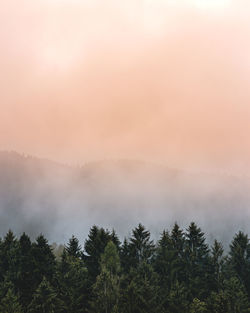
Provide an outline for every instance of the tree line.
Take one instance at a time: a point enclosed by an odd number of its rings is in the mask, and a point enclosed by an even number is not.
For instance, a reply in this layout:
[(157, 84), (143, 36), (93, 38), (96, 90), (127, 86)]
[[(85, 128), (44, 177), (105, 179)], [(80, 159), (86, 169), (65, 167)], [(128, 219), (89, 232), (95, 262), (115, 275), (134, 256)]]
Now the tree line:
[(28, 235), (24, 233), (18, 238), (10, 230), (0, 241), (0, 313), (135, 313), (241, 313), (250, 312), (250, 245), (248, 235), (240, 231), (234, 236), (227, 253), (224, 252), (222, 244), (216, 240), (210, 247), (206, 242), (205, 235), (195, 223), (191, 223), (186, 230), (181, 229), (176, 223), (170, 231), (164, 230), (156, 244), (151, 238), (150, 232), (141, 224), (132, 230), (131, 237), (126, 239), (121, 243), (115, 231), (111, 231), (95, 226), (91, 228), (82, 248), (77, 238), (73, 236), (64, 247), (63, 251), (60, 256), (56, 257), (46, 238), (41, 234), (33, 243)]

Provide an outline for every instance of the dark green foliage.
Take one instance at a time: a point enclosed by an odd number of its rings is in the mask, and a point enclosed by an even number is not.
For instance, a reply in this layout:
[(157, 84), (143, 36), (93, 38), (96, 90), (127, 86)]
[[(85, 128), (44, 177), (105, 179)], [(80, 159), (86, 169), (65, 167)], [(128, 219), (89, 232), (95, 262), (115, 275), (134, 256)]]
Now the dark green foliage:
[(130, 253), (128, 241), (125, 237), (120, 253), (121, 261), (122, 270), (126, 273), (128, 273), (130, 268)]
[(160, 299), (163, 309), (167, 310), (169, 306), (168, 296), (169, 296), (172, 289), (178, 281), (179, 274), (183, 271), (182, 264), (182, 260), (178, 254), (177, 249), (176, 249), (172, 239), (168, 232), (163, 231), (162, 235), (158, 243), (158, 246), (156, 252), (156, 257), (154, 263), (154, 267), (159, 276), (160, 295)]
[(139, 266), (142, 262), (150, 263), (154, 252), (155, 251), (155, 247), (153, 242), (150, 238), (150, 232), (146, 230), (144, 226), (140, 224), (139, 224), (137, 228), (135, 228), (132, 232), (132, 236), (129, 241), (128, 250), (129, 262), (130, 266), (135, 267)]
[(34, 264), (35, 270), (34, 269), (33, 285), (35, 289), (36, 289), (41, 282), (44, 277), (49, 281), (51, 282), (54, 274), (55, 272), (55, 268), (56, 264), (55, 257), (52, 251), (52, 249), (43, 235), (40, 235), (36, 240), (36, 242), (32, 244), (31, 253)]
[(118, 275), (120, 271), (120, 261), (117, 249), (114, 243), (111, 240), (107, 245), (101, 257), (101, 272), (98, 276), (94, 285), (93, 290), (94, 296), (91, 307), (93, 312), (104, 313), (113, 313), (118, 312), (119, 294), (119, 288), (120, 283)]
[(60, 303), (57, 298), (57, 294), (56, 293), (50, 284), (45, 277), (44, 277), (42, 281), (35, 292), (33, 296), (33, 298), (28, 308), (28, 313), (51, 313), (60, 312)]
[(14, 294), (13, 289), (9, 288), (5, 296), (1, 299), (0, 308), (0, 313), (22, 313), (22, 307), (18, 300), (17, 296)]
[(166, 291), (166, 287), (169, 291), (171, 289), (172, 285), (176, 283), (176, 281), (180, 282), (185, 280), (185, 262), (184, 252), (185, 240), (183, 232), (176, 223), (172, 230), (171, 234), (165, 231), (163, 232), (158, 244), (155, 262), (154, 261), (156, 271), (161, 277), (162, 286)]
[(18, 251), (18, 241), (11, 230), (10, 229), (4, 238), (5, 239), (1, 242), (0, 259), (0, 277), (2, 282), (5, 278), (7, 276), (9, 280), (15, 283), (17, 279), (18, 257), (19, 256)]
[(33, 291), (33, 284), (34, 278), (33, 276), (35, 272), (35, 265), (33, 261), (31, 251), (32, 245), (29, 237), (24, 233), (20, 238), (19, 241), (19, 250), (18, 271), (16, 283), (17, 292), (18, 292), (20, 299), (20, 303), (25, 307), (27, 307), (31, 300)]
[(120, 262), (119, 255), (117, 249), (117, 248), (113, 242), (111, 241), (110, 241), (105, 248), (104, 252), (101, 256), (101, 270), (106, 270), (109, 274), (109, 276), (113, 276), (118, 274), (120, 271)]
[(118, 250), (119, 248), (120, 243), (118, 238), (114, 231), (111, 233), (107, 230), (102, 229), (104, 228), (98, 228), (97, 226), (93, 226), (90, 230), (88, 237), (89, 238), (85, 241), (84, 250), (85, 248), (85, 253), (83, 256), (83, 258), (87, 267), (89, 275), (91, 282), (94, 282), (96, 278), (100, 273), (100, 266), (101, 256), (103, 253), (105, 248), (109, 241), (112, 241), (116, 246)]
[(79, 244), (79, 240), (75, 237), (73, 235), (71, 239), (70, 239), (68, 244), (66, 245), (65, 250), (69, 256), (77, 257), (78, 258), (82, 256), (81, 247)]
[(247, 294), (244, 287), (240, 281), (235, 277), (231, 278), (223, 282), (223, 288), (217, 293), (212, 293), (208, 300), (208, 304), (209, 312), (214, 313), (225, 313), (223, 312), (232, 313), (245, 313), (250, 312), (250, 306), (248, 300)]
[(166, 312), (171, 313), (180, 313), (178, 312), (186, 313), (190, 311), (188, 311), (189, 303), (189, 299), (188, 295), (189, 295), (187, 287), (185, 284), (181, 284), (177, 281), (172, 287), (166, 300), (167, 300)]
[(151, 239), (150, 233), (141, 223), (132, 232), (132, 236), (120, 246), (120, 242), (114, 230), (110, 232), (96, 226), (92, 227), (82, 250), (77, 238), (73, 236), (56, 259), (51, 247), (45, 237), (41, 235), (33, 243), (26, 234), (22, 234), (18, 240), (10, 230), (0, 242), (0, 313), (125, 313), (250, 313), (250, 248), (248, 236), (241, 232), (237, 233), (233, 239), (228, 254), (224, 253), (222, 245), (216, 239), (210, 249), (206, 243), (204, 234), (195, 223), (191, 223), (185, 233), (176, 223), (171, 231), (164, 230), (156, 246)]
[(135, 268), (131, 268), (130, 272), (128, 276), (123, 278), (122, 285), (120, 305), (120, 312), (129, 313), (138, 313), (155, 312), (153, 313), (161, 312), (161, 305), (159, 301), (159, 284), (158, 275), (154, 271), (151, 265), (143, 261)]
[(171, 242), (173, 249), (178, 253), (176, 254), (180, 257), (183, 257), (185, 245), (185, 239), (184, 234), (182, 228), (181, 230), (179, 226), (176, 222), (171, 232)]
[(174, 257), (174, 252), (172, 248), (171, 241), (170, 237), (168, 232), (164, 231), (163, 232), (157, 246), (156, 251), (156, 256), (154, 264), (155, 268), (155, 269), (159, 274), (161, 277), (162, 284), (170, 288), (171, 282), (172, 270), (171, 272), (172, 265), (172, 261)]
[(57, 275), (57, 281), (58, 297), (63, 305), (62, 312), (69, 313), (82, 313), (86, 312), (88, 299), (89, 295), (88, 289), (87, 274), (87, 270), (82, 260), (76, 257), (68, 255), (66, 251), (64, 251), (61, 260), (58, 265)]
[(192, 222), (187, 230), (186, 237), (186, 248), (185, 252), (186, 262), (186, 268), (188, 287), (191, 299), (197, 298), (199, 299), (203, 299), (208, 296), (209, 274), (209, 250), (208, 246), (205, 242), (204, 234), (201, 230), (196, 224)]
[(223, 256), (224, 251), (221, 243), (219, 243), (216, 239), (211, 249), (210, 265), (210, 269), (211, 279), (212, 280), (211, 285), (211, 289), (212, 289), (216, 292), (218, 292), (222, 285), (223, 277), (223, 267), (225, 262), (225, 258)]
[(246, 235), (240, 231), (234, 238), (230, 246), (229, 259), (229, 263), (232, 269), (237, 276), (239, 280), (243, 283), (248, 293), (249, 298), (250, 296), (250, 245), (248, 235)]
[(207, 311), (207, 306), (205, 302), (198, 300), (200, 299), (194, 298), (193, 301), (190, 306), (190, 313), (206, 313)]

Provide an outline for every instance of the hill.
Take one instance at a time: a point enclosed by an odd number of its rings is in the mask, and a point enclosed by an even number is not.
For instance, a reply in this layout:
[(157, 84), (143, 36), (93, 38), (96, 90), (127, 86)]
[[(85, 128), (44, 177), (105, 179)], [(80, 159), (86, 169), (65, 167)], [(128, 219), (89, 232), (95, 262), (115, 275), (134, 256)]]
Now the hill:
[(86, 237), (89, 227), (95, 224), (119, 230), (121, 236), (129, 234), (127, 230), (141, 222), (151, 229), (152, 233), (158, 236), (159, 229), (169, 228), (176, 221), (183, 227), (187, 227), (191, 220), (197, 222), (207, 234), (210, 240), (216, 237), (228, 244), (234, 234), (239, 228), (247, 232), (250, 225), (249, 217), (250, 199), (249, 190), (250, 184), (247, 178), (215, 174), (201, 173), (191, 173), (145, 162), (128, 160), (104, 161), (89, 163), (79, 168), (63, 165), (47, 160), (26, 156), (13, 152), (0, 152), (0, 235), (4, 234), (10, 227), (18, 234), (24, 231), (33, 236), (43, 233), (49, 238), (57, 239), (60, 243), (67, 240), (73, 233), (81, 238)]

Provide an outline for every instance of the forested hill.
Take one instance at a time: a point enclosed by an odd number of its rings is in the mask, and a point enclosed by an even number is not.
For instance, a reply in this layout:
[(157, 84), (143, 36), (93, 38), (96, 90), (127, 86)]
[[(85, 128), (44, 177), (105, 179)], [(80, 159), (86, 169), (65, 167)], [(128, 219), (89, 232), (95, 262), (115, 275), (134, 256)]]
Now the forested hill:
[(215, 240), (211, 246), (207, 245), (206, 238), (201, 229), (194, 223), (190, 223), (186, 230), (181, 229), (176, 223), (170, 230), (163, 230), (157, 241), (153, 241), (150, 232), (140, 223), (122, 243), (114, 230), (110, 231), (96, 226), (91, 227), (87, 237), (80, 240), (72, 235), (60, 255), (55, 256), (45, 237), (40, 234), (33, 243), (25, 233), (18, 238), (10, 230), (0, 241), (0, 313), (12, 312), (17, 313), (250, 313), (250, 245), (248, 235), (240, 231), (235, 234), (228, 252), (224, 252), (222, 244)]
[(157, 236), (159, 229), (172, 226), (176, 220), (183, 226), (188, 224), (190, 220), (196, 221), (204, 229), (210, 242), (215, 236), (226, 244), (231, 240), (234, 233), (239, 229), (247, 231), (250, 225), (249, 217), (250, 205), (249, 180), (237, 177), (222, 175), (214, 175), (203, 173), (189, 173), (149, 163), (128, 160), (95, 162), (87, 164), (82, 167), (71, 167), (47, 160), (22, 156), (13, 152), (0, 152), (0, 231), (2, 236), (10, 228), (19, 234), (25, 231), (32, 237), (40, 232), (46, 235), (49, 240), (64, 242), (74, 233), (78, 236), (86, 236), (88, 228), (95, 224), (101, 224), (105, 227), (118, 229), (121, 236), (127, 235), (129, 226), (135, 225), (141, 221), (151, 229), (153, 236)]

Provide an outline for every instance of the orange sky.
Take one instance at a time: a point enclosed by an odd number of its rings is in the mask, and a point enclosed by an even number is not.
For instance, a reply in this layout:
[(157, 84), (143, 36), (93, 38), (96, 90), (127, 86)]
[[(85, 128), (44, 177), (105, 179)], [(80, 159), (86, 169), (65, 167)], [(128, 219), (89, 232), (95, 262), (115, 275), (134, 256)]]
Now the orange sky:
[(154, 161), (185, 168), (218, 168), (232, 172), (250, 173), (250, 6), (249, 1), (238, 0), (78, 0), (7, 0), (0, 3), (0, 150), (14, 150), (66, 162), (75, 163), (108, 158), (133, 158)]

